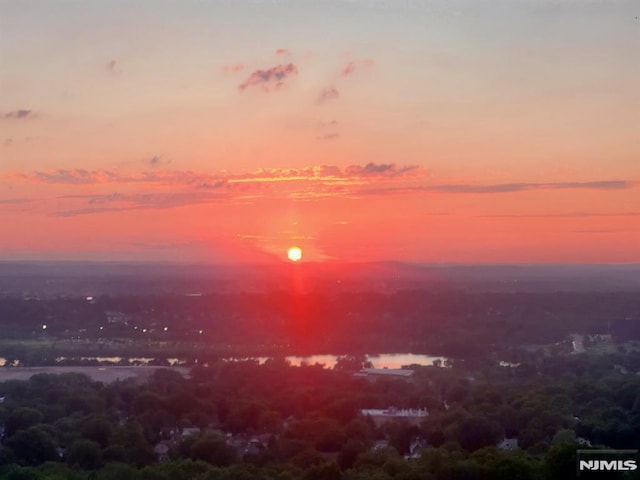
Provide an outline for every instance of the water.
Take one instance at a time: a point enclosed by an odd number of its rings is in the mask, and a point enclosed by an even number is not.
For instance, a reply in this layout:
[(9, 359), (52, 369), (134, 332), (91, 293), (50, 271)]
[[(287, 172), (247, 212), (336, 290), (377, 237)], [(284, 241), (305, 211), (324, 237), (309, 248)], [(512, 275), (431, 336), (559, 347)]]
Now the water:
[[(402, 353), (392, 353), (390, 354), (372, 354), (366, 356), (375, 368), (401, 368), (402, 366), (415, 364), (416, 365), (431, 366), (435, 360), (440, 360), (443, 364), (447, 358), (420, 354)], [(311, 356), (287, 356), (286, 360), (290, 362), (292, 366), (321, 364), (326, 368), (334, 368), (339, 355), (313, 355)], [(120, 363), (123, 359), (131, 363), (148, 364), (155, 359), (148, 357), (106, 357), (98, 356), (94, 357), (82, 356), (79, 360), (94, 360), (101, 363), (106, 362), (116, 364)], [(238, 360), (256, 360), (260, 363), (264, 363), (269, 357), (253, 357), (247, 358), (231, 357), (226, 359), (231, 361)], [(169, 358), (168, 360), (171, 365), (182, 365), (184, 362), (177, 358)], [(6, 366), (6, 359), (0, 357), (0, 366)], [(55, 362), (61, 362), (67, 359), (67, 357), (58, 357)], [(19, 365), (19, 361), (15, 361), (14, 366)]]
[[(374, 368), (391, 368), (389, 369), (400, 368), (406, 365), (413, 365), (432, 366), (435, 360), (440, 360), (443, 364), (447, 358), (420, 354), (402, 353), (392, 353), (388, 354), (370, 354), (365, 357), (372, 363)], [(284, 358), (294, 366), (299, 366), (303, 364), (312, 365), (317, 363), (324, 365), (325, 368), (334, 368), (339, 355), (325, 355), (299, 356), (288, 356)], [(246, 360), (256, 360), (260, 363), (264, 363), (269, 357), (253, 357)], [(229, 358), (226, 360), (244, 360), (240, 358)]]

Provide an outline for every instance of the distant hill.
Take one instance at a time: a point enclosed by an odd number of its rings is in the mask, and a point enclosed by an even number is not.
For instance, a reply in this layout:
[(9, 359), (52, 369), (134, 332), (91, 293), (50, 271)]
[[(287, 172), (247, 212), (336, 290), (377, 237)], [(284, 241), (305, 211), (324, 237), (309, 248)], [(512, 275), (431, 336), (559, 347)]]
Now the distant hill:
[(640, 289), (640, 265), (492, 265), (416, 264), (388, 261), (390, 262), (354, 263), (331, 262), (319, 263), (243, 265), (235, 266), (144, 263), (86, 263), (80, 262), (0, 263), (0, 295), (13, 295), (26, 293), (43, 296), (66, 296), (133, 293), (224, 293), (299, 289), (303, 291), (368, 291), (391, 292), (401, 290), (450, 290), (512, 292), (585, 291), (631, 291)]

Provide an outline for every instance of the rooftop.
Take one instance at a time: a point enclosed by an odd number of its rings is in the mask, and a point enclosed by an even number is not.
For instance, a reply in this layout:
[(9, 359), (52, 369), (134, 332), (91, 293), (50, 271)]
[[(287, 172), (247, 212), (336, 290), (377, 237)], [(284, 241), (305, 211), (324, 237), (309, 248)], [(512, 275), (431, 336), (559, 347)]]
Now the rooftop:
[(391, 407), (387, 409), (364, 409), (360, 411), (364, 415), (376, 416), (399, 417), (424, 417), (428, 416), (428, 412), (426, 408), (424, 409), (398, 409)]
[(413, 375), (413, 370), (402, 369), (376, 368), (367, 368), (360, 370), (359, 374), (370, 375), (378, 375), (393, 376), (408, 377)]

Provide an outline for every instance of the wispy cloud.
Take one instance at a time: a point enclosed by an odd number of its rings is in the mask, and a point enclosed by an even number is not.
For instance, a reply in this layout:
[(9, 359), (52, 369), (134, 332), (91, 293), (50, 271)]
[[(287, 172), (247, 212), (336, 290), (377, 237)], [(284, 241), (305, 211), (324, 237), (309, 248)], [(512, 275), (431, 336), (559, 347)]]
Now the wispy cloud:
[(333, 86), (331, 86), (322, 89), (318, 97), (317, 102), (321, 104), (331, 100), (335, 100), (339, 98), (340, 95), (338, 89)]
[(573, 233), (590, 234), (601, 234), (622, 233), (631, 231), (635, 231), (636, 230), (624, 229), (608, 229), (604, 228), (606, 229), (591, 229), (573, 230)]
[(31, 203), (33, 200), (26, 198), (7, 198), (5, 199), (0, 199), (0, 205), (15, 205)]
[(406, 166), (400, 167), (394, 164), (381, 164), (370, 163), (363, 165), (352, 165), (342, 168), (332, 165), (319, 165), (300, 168), (282, 169), (278, 168), (268, 169), (261, 169), (245, 174), (229, 176), (227, 180), (229, 184), (240, 183), (286, 181), (304, 180), (308, 181), (345, 183), (342, 181), (397, 177), (414, 174), (420, 170), (418, 166)]
[(107, 183), (117, 181), (118, 176), (115, 172), (99, 170), (97, 171), (90, 171), (82, 169), (75, 169), (71, 170), (63, 169), (52, 171), (38, 171), (27, 173), (20, 173), (17, 175), (25, 179), (54, 184), (84, 184)]
[(297, 68), (293, 63), (282, 65), (278, 65), (266, 70), (255, 70), (243, 83), (238, 86), (239, 90), (243, 91), (250, 87), (260, 87), (265, 91), (269, 91), (281, 88), (284, 84), (285, 80), (293, 76), (297, 76), (298, 72)]
[(361, 176), (370, 177), (374, 176), (391, 177), (401, 176), (419, 171), (419, 166), (409, 166), (399, 167), (394, 164), (381, 164), (369, 163), (365, 165), (352, 165), (346, 168), (345, 172), (347, 176)]
[(236, 63), (234, 64), (224, 65), (221, 70), (225, 73), (238, 73), (243, 71), (245, 67), (242, 63)]
[(122, 73), (120, 68), (118, 68), (116, 60), (111, 60), (106, 64), (105, 68), (108, 74), (113, 75), (119, 75)]
[(6, 147), (10, 146), (13, 142), (13, 139), (11, 138), (6, 138), (3, 143), (4, 146)]
[(21, 109), (12, 111), (5, 113), (2, 117), (6, 119), (27, 119), (34, 118), (37, 116), (32, 110), (28, 109)]
[(216, 181), (217, 177), (212, 175), (188, 171), (170, 170), (154, 170), (136, 173), (128, 173), (111, 170), (60, 169), (49, 171), (39, 171), (11, 173), (4, 175), (5, 178), (40, 183), (78, 185), (105, 184), (124, 184), (147, 183), (171, 185), (177, 184), (198, 186)]
[(58, 211), (55, 215), (63, 217), (100, 213), (146, 209), (166, 209), (219, 201), (222, 197), (202, 192), (181, 192), (177, 193), (120, 194), (116, 193), (105, 195), (73, 195), (58, 197), (65, 200), (79, 200), (84, 204), (79, 208), (72, 208)]
[(605, 181), (577, 182), (524, 183), (509, 183), (484, 185), (480, 184), (442, 184), (416, 185), (398, 188), (394, 187), (387, 188), (379, 187), (366, 192), (374, 194), (410, 192), (445, 193), (446, 194), (491, 194), (510, 193), (540, 190), (565, 190), (578, 189), (601, 190), (618, 190), (631, 188), (635, 186), (636, 182), (632, 181), (614, 180), (606, 180)]
[[(238, 184), (306, 181), (327, 182), (341, 180), (358, 180), (362, 179), (411, 177), (413, 184), (388, 187), (395, 193), (401, 190), (453, 194), (494, 194), (541, 190), (585, 189), (596, 190), (620, 190), (634, 187), (638, 182), (625, 180), (604, 180), (584, 182), (512, 183), (490, 184), (424, 184), (424, 169), (415, 165), (400, 166), (393, 163), (370, 163), (364, 164), (356, 164), (340, 167), (333, 165), (316, 165), (299, 168), (264, 168), (242, 173), (221, 172), (215, 173), (155, 169), (135, 173), (112, 170), (61, 169), (49, 171), (15, 172), (2, 175), (6, 180), (54, 184), (80, 185), (103, 184), (151, 184), (173, 186), (179, 185), (207, 189), (229, 187)], [(153, 165), (158, 162), (161, 157), (152, 157), (148, 162)], [(384, 186), (379, 186), (373, 193), (384, 193)], [(327, 133), (332, 139), (336, 133)]]
[[(261, 168), (254, 171), (209, 173), (152, 168), (148, 171), (134, 173), (115, 170), (62, 169), (49, 171), (15, 172), (0, 175), (2, 181), (57, 185), (68, 190), (66, 195), (56, 198), (57, 216), (69, 216), (127, 210), (174, 208), (187, 205), (216, 202), (253, 203), (265, 198), (287, 198), (293, 200), (318, 200), (323, 198), (433, 194), (468, 195), (496, 195), (532, 191), (561, 190), (584, 190), (617, 191), (636, 187), (638, 182), (622, 180), (600, 180), (585, 182), (574, 181), (539, 183), (464, 184), (430, 183), (428, 172), (419, 166), (369, 162), (344, 166), (325, 164), (296, 168)], [(102, 191), (110, 186), (121, 192), (109, 194), (87, 194), (87, 189), (100, 184)], [(565, 214), (540, 214), (540, 216), (612, 216), (618, 214), (610, 213), (603, 214), (583, 212)], [(317, 139), (327, 141), (339, 138), (339, 133), (329, 132)], [(22, 199), (4, 200), (7, 205), (21, 203)], [(623, 212), (619, 214), (639, 216), (640, 212)], [(153, 168), (156, 156), (147, 161)]]
[(624, 211), (622, 212), (576, 212), (554, 213), (515, 214), (504, 214), (482, 215), (476, 216), (479, 218), (581, 218), (604, 217), (640, 217), (640, 211)]
[(317, 137), (318, 140), (324, 140), (322, 141), (331, 140), (335, 140), (340, 138), (340, 134), (338, 133), (327, 133), (329, 134), (322, 135)]
[(507, 193), (534, 190), (584, 189), (607, 190), (613, 190), (629, 188), (632, 186), (633, 182), (615, 180), (612, 181), (572, 182), (534, 183), (510, 183), (486, 185), (435, 185), (423, 187), (426, 190), (445, 193), (473, 193), (477, 194), (490, 193)]
[[(342, 168), (334, 165), (317, 165), (300, 168), (264, 168), (242, 173), (219, 172), (214, 174), (188, 171), (155, 169), (135, 173), (110, 170), (62, 169), (47, 171), (13, 172), (2, 175), (2, 178), (12, 181), (66, 185), (125, 184), (150, 184), (170, 186), (179, 185), (207, 189), (229, 188), (238, 184), (305, 181), (313, 181), (317, 182), (343, 180), (357, 180), (361, 178), (394, 177), (412, 174), (420, 170), (418, 166), (406, 166), (400, 167), (394, 164), (381, 164), (369, 163), (364, 165), (350, 165)], [(148, 163), (154, 163), (155, 156)]]
[(150, 167), (155, 169), (164, 166), (171, 164), (171, 160), (165, 158), (164, 156), (160, 155), (153, 155), (147, 162)]
[(372, 68), (374, 65), (374, 61), (370, 59), (365, 59), (367, 60), (350, 61), (345, 65), (341, 71), (340, 75), (344, 77), (349, 76), (359, 70), (364, 69)]
[(318, 127), (321, 128), (327, 128), (334, 127), (338, 125), (338, 121), (336, 120), (333, 120), (329, 121), (325, 121), (327, 122), (322, 121), (318, 123)]
[(280, 48), (275, 51), (276, 56), (277, 55), (279, 56), (283, 56), (290, 55), (291, 54), (290, 50), (281, 48)]

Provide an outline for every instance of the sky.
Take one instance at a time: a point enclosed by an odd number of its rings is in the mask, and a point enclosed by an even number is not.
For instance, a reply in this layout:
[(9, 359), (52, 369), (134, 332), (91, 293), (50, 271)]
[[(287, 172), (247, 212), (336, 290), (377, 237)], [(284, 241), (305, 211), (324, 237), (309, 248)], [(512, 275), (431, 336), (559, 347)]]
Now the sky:
[(300, 246), (304, 261), (383, 261), (469, 263), (640, 263), (640, 6), (636, 0), (346, 0), (342, 1), (266, 0), (114, 0), (0, 0), (0, 260), (94, 260), (241, 263), (286, 261), (289, 246)]

